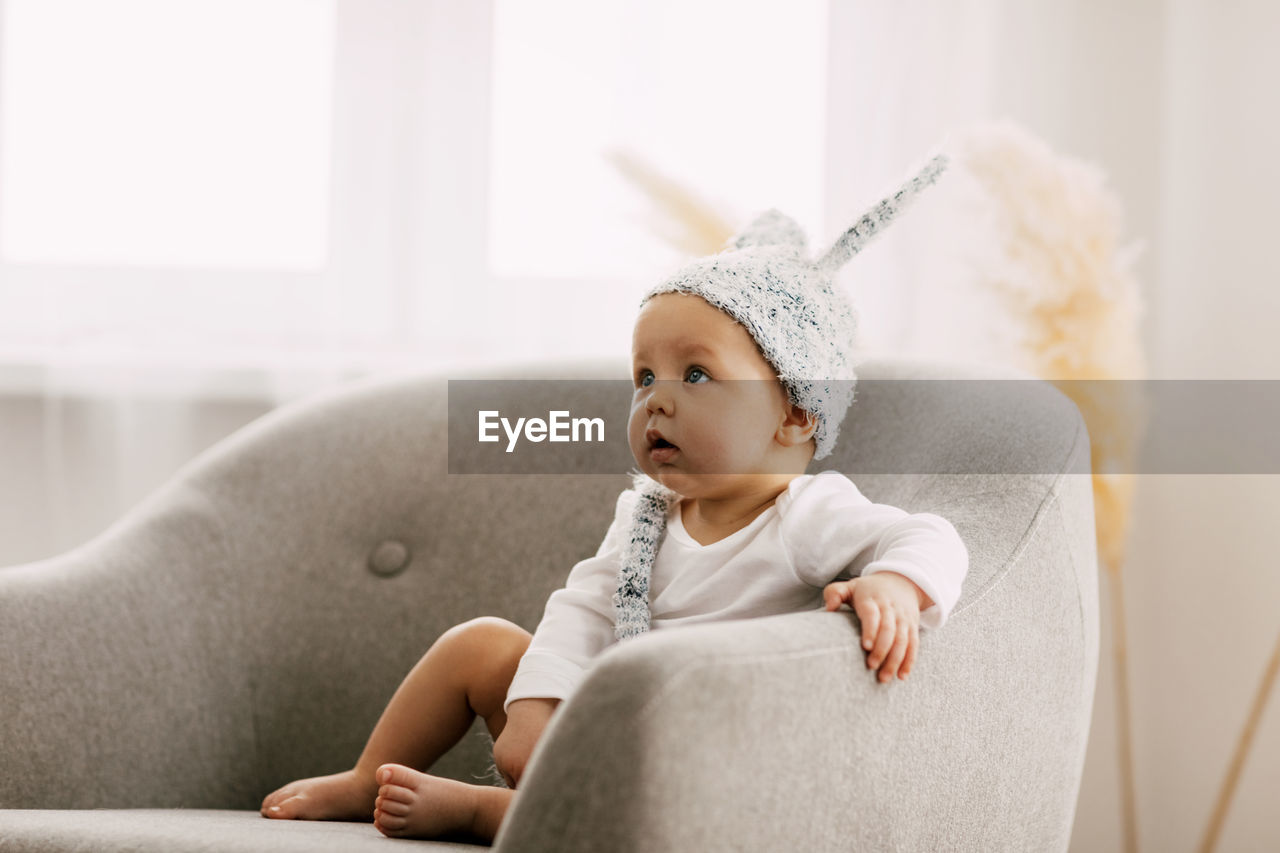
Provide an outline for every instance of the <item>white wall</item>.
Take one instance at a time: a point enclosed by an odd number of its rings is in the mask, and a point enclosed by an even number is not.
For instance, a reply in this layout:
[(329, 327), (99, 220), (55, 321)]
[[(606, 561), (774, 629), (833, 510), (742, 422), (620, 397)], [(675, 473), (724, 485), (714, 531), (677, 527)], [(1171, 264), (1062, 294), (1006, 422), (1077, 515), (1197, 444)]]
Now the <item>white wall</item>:
[[(1276, 223), (1280, 223), (1280, 117), (1270, 90), (1280, 75), (1280, 61), (1274, 49), (1280, 30), (1280, 7), (1264, 0), (1237, 3), (1177, 2), (1168, 4), (1161, 144), (1157, 278), (1152, 279), (1153, 372), (1169, 378), (1280, 379), (1280, 343), (1274, 329), (1280, 302), (1280, 261), (1274, 252)], [(1128, 581), (1137, 769), (1142, 838), (1146, 849), (1188, 850), (1198, 844), (1268, 658), (1280, 632), (1280, 572), (1269, 536), (1280, 501), (1280, 478), (1273, 476), (1173, 476), (1144, 478), (1133, 539), (1133, 559)], [(1280, 696), (1273, 690), (1220, 842), (1220, 850), (1280, 849), (1274, 811), (1280, 784)]]

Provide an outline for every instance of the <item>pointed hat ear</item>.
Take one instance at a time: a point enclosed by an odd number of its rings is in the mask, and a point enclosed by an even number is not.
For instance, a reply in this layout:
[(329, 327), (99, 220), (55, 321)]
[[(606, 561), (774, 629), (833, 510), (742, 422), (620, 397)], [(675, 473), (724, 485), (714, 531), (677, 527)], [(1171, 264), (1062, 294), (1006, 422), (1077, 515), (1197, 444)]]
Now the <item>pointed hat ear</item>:
[(774, 208), (759, 215), (747, 226), (727, 241), (726, 248), (739, 249), (751, 246), (786, 246), (794, 248), (803, 254), (807, 248), (807, 238), (798, 224), (792, 219)]
[(937, 154), (920, 171), (891, 196), (885, 198), (864, 213), (858, 221), (835, 241), (834, 245), (816, 262), (816, 266), (830, 276), (856, 254), (907, 207), (924, 188), (935, 182), (948, 165), (948, 159), (945, 154)]

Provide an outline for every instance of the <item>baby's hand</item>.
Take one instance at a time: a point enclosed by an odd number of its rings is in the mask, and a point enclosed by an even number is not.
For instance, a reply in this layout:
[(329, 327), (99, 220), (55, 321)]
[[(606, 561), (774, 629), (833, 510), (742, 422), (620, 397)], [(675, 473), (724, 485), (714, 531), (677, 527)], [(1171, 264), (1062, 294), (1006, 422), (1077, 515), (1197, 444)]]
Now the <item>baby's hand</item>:
[(869, 651), (867, 665), (874, 670), (883, 663), (879, 677), (880, 682), (888, 682), (896, 675), (904, 681), (915, 662), (919, 640), (919, 622), (922, 593), (919, 587), (905, 576), (891, 572), (880, 572), (867, 576), (828, 584), (824, 590), (824, 603), (828, 611), (837, 610), (842, 604), (849, 603), (858, 615), (862, 625), (863, 647)]

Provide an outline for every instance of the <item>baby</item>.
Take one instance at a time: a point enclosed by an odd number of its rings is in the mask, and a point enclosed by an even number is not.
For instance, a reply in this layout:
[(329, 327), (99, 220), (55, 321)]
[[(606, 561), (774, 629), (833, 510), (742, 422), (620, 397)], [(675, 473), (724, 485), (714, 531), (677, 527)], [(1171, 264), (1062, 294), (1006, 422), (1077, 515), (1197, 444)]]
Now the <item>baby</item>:
[[(920, 627), (940, 628), (958, 599), (968, 554), (953, 526), (940, 517), (873, 503), (839, 472), (804, 473), (810, 462), (830, 454), (852, 394), (853, 308), (832, 286), (832, 274), (943, 169), (946, 160), (938, 156), (897, 193), (872, 209), (817, 262), (808, 261), (801, 229), (775, 210), (760, 216), (722, 252), (693, 264), (647, 294), (635, 323), (632, 350), (634, 392), (628, 426), (628, 441), (641, 472), (617, 501), (614, 520), (596, 555), (575, 565), (564, 588), (552, 593), (535, 636), (505, 620), (482, 617), (443, 634), (404, 680), (381, 717), (355, 767), (342, 773), (292, 782), (264, 798), (261, 813), (272, 818), (372, 820), (385, 836), (494, 838), (515, 795), (530, 754), (559, 703), (568, 698), (602, 649), (655, 628), (851, 605), (859, 618), (868, 667), (884, 682), (908, 677), (917, 656)], [(478, 714), (494, 738), (494, 762), (510, 788), (467, 784), (422, 773), (466, 733)]]

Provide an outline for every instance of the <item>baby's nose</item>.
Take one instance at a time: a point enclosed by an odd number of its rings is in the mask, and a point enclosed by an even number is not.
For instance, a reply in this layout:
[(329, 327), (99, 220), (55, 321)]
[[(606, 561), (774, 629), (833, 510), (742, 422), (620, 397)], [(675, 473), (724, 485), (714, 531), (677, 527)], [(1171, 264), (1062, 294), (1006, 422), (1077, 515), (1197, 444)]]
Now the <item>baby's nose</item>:
[(673, 391), (671, 380), (657, 380), (653, 384), (646, 402), (646, 409), (651, 415), (660, 411), (668, 415), (672, 414), (674, 410)]

